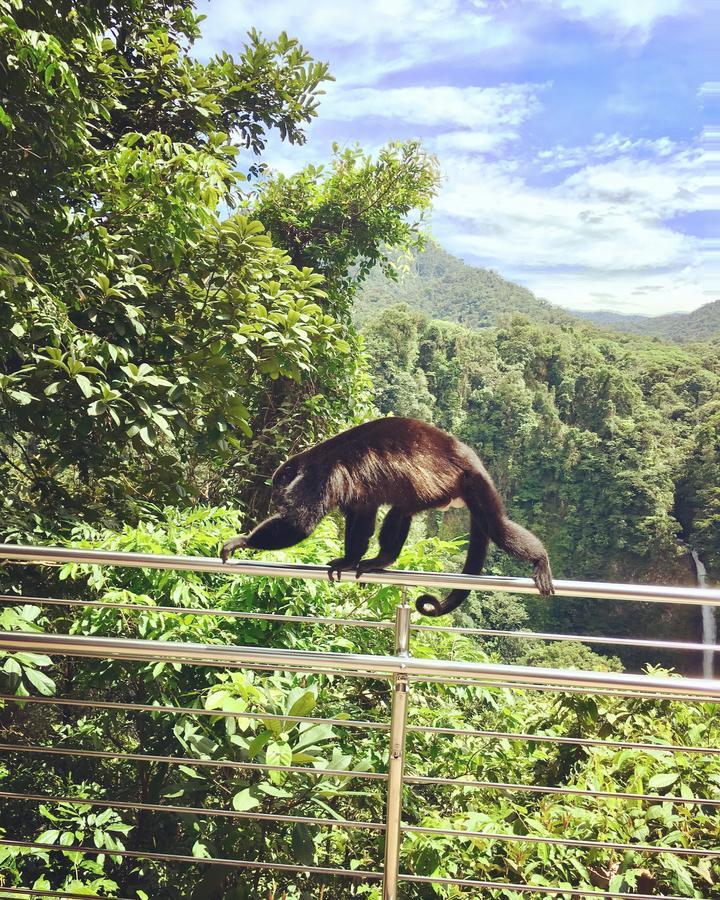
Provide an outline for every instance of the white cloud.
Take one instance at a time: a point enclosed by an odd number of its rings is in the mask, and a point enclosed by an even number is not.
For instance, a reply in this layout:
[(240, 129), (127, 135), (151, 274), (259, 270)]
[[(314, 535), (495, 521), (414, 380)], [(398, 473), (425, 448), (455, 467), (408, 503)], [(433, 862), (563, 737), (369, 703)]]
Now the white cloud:
[(368, 87), (333, 91), (327, 96), (323, 109), (325, 119), (348, 120), (375, 117), (428, 126), (451, 126), (466, 129), (486, 129), (512, 132), (540, 107), (537, 95), (542, 86), (531, 84), (503, 84), (493, 87), (418, 86), (382, 89)]
[(474, 54), (518, 44), (515, 25), (496, 18), (486, 9), (468, 5), (462, 0), (435, 0), (421, 4), (412, 0), (366, 0), (361, 4), (331, 0), (316, 0), (312, 4), (279, 0), (200, 0), (198, 9), (209, 16), (202, 26), (203, 36), (197, 47), (199, 53), (208, 55), (220, 49), (230, 49), (243, 43), (247, 29), (252, 25), (271, 38), (283, 31), (298, 39), (319, 59), (329, 59), (333, 74), (344, 84), (372, 84), (384, 74), (408, 69), (415, 65), (454, 58), (459, 54)]
[[(701, 285), (701, 243), (695, 238), (672, 227), (672, 217), (699, 209), (699, 155), (686, 150), (660, 160), (623, 157), (576, 171), (554, 186), (533, 186), (528, 170), (523, 178), (519, 171), (470, 158), (447, 160), (448, 181), (436, 204), (435, 231), (439, 238), (465, 257), (493, 267), (509, 277), (517, 279), (551, 301), (575, 308), (608, 306), (601, 296), (608, 293), (629, 312), (656, 313), (680, 308), (691, 309), (705, 301)], [(638, 285), (647, 289), (638, 293)]]
[[(542, 4), (558, 14), (570, 19), (586, 21), (599, 31), (618, 37), (632, 36), (645, 41), (658, 21), (666, 18), (691, 15), (698, 11), (700, 4), (699, 0), (541, 0)], [(538, 0), (531, 0), (536, 4)]]
[(616, 133), (611, 135), (597, 134), (588, 145), (569, 147), (561, 144), (538, 152), (536, 158), (541, 167), (541, 171), (546, 172), (585, 166), (598, 161), (613, 159), (623, 155), (650, 157), (667, 157), (679, 151), (677, 143), (666, 137), (655, 139), (634, 139)]

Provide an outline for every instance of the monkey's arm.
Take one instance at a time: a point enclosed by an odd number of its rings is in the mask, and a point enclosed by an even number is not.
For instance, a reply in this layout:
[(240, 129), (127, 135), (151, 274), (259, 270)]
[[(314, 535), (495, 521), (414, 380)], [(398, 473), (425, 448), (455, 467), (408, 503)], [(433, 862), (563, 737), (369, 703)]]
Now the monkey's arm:
[(372, 509), (359, 511), (353, 510), (348, 510), (345, 515), (345, 553), (344, 557), (332, 560), (328, 563), (329, 569), (328, 575), (331, 581), (337, 574), (337, 580), (340, 581), (340, 574), (343, 570), (355, 568), (366, 551), (375, 528), (377, 509)]
[(221, 555), (222, 559), (225, 563), (235, 550), (246, 548), (269, 550), (281, 549), (295, 545), (307, 537), (313, 529), (306, 527), (286, 514), (277, 513), (262, 522), (248, 535), (239, 535), (227, 541), (222, 548)]

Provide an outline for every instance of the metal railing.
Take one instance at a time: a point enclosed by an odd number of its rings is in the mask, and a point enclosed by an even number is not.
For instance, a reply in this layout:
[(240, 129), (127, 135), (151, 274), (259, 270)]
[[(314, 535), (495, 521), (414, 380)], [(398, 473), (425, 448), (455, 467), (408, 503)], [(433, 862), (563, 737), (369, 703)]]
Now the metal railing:
[[(384, 821), (368, 821), (172, 805), (125, 800), (95, 799), (0, 790), (0, 800), (31, 803), (80, 803), (101, 808), (305, 824), (326, 828), (356, 829), (385, 834), (385, 852), (383, 870), (360, 870), (241, 859), (205, 858), (143, 850), (103, 850), (93, 847), (56, 848), (99, 855), (108, 852), (119, 857), (293, 873), (305, 873), (382, 882), (384, 900), (396, 900), (400, 883), (430, 883), (555, 896), (641, 898), (657, 895), (416, 875), (399, 871), (403, 834), (441, 835), (477, 841), (523, 843), (689, 857), (720, 858), (720, 849), (612, 841), (581, 840), (554, 836), (426, 827), (403, 822), (403, 788), (433, 786), (643, 802), (720, 807), (720, 796), (702, 797), (623, 792), (405, 774), (407, 735), (444, 735), (486, 740), (525, 741), (674, 753), (720, 755), (720, 748), (582, 737), (408, 724), (408, 708), (414, 681), (696, 702), (720, 702), (720, 681), (696, 678), (660, 678), (624, 673), (579, 671), (413, 657), (410, 652), (413, 632), (430, 631), (539, 640), (567, 640), (694, 651), (709, 649), (696, 643), (452, 627), (433, 624), (412, 625), (405, 591), (397, 609), (395, 622), (110, 602), (0, 595), (0, 602), (143, 610), (171, 614), (259, 619), (300, 625), (392, 629), (395, 641), (394, 653), (384, 655), (262, 648), (20, 632), (0, 633), (0, 651), (28, 651), (88, 658), (277, 670), (388, 680), (393, 689), (389, 722), (245, 712), (242, 718), (330, 724), (339, 728), (388, 731), (388, 763), (387, 772), (272, 765), (240, 760), (224, 760), (145, 753), (122, 753), (33, 744), (0, 743), (0, 753), (162, 763), (167, 765), (292, 772), (308, 777), (371, 780), (385, 783), (386, 805)], [(0, 562), (52, 565), (71, 563), (287, 578), (327, 579), (326, 567), (245, 561), (222, 562), (218, 559), (90, 550), (0, 545)], [(557, 596), (720, 606), (720, 590), (602, 584), (556, 580)], [(360, 583), (536, 593), (532, 580), (390, 570), (362, 575)], [(238, 717), (233, 711), (64, 697), (2, 695), (0, 702), (110, 710), (139, 714)], [(3, 837), (0, 846), (53, 851), (53, 845)], [(67, 893), (20, 888), (1, 888), (7, 895), (72, 897)], [(344, 573), (341, 580), (356, 582), (354, 574)]]

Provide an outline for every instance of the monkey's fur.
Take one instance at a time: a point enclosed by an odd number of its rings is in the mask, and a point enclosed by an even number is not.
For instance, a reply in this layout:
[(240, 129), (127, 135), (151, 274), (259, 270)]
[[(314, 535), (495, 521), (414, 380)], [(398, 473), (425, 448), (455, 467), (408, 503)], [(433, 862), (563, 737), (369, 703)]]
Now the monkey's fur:
[[(280, 549), (294, 545), (310, 535), (322, 518), (332, 509), (339, 508), (345, 516), (345, 555), (328, 563), (330, 580), (342, 571), (354, 569), (358, 575), (383, 568), (395, 562), (408, 535), (412, 515), (430, 509), (466, 504), (471, 514), (471, 535), (463, 574), (478, 574), (482, 571), (490, 539), (511, 555), (534, 564), (533, 579), (543, 596), (554, 593), (547, 551), (536, 536), (507, 517), (501, 496), (475, 452), (450, 435), (425, 422), (409, 418), (393, 417), (373, 421), (350, 429), (286, 460), (275, 472), (271, 481), (278, 511), (246, 536), (240, 535), (226, 542), (221, 553), (224, 562), (237, 548)], [(450, 613), (468, 596), (469, 590), (455, 589), (442, 602), (427, 593), (416, 601), (417, 610), (429, 617)], [(390, 505), (379, 534), (380, 552), (375, 558), (363, 559), (375, 528), (377, 511), (381, 505)]]

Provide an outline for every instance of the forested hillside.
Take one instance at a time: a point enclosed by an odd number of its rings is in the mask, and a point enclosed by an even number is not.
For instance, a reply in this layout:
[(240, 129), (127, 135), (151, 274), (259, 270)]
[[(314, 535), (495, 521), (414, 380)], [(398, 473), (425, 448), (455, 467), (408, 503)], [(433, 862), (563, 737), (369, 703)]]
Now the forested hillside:
[[(515, 515), (546, 539), (557, 575), (690, 582), (686, 547), (698, 549), (714, 577), (720, 569), (720, 347), (685, 348), (597, 332), (499, 277), (466, 266), (432, 246), (401, 285), (380, 278), (423, 247), (423, 220), (439, 184), (439, 164), (417, 141), (393, 142), (372, 156), (352, 147), (287, 177), (263, 171), (268, 140), (302, 144), (330, 73), (292, 37), (249, 34), (236, 55), (193, 56), (202, 21), (189, 0), (115, 0), (106, 4), (0, 0), (0, 541), (216, 557), (223, 542), (268, 512), (270, 472), (286, 455), (383, 411), (420, 415), (450, 429), (481, 451)], [(382, 858), (390, 699), (387, 680), (170, 662), (153, 663), (20, 652), (0, 651), (0, 897), (88, 896), (140, 900), (380, 900), (377, 872)], [(719, 891), (719, 828), (720, 756), (695, 751), (720, 745), (720, 722), (715, 704), (419, 682), (412, 689), (411, 722), (448, 733), (410, 732), (406, 771), (448, 782), (407, 784), (403, 821), (421, 828), (403, 836), (401, 871), (430, 879), (466, 877), (521, 885), (487, 892), (504, 900), (567, 893), (713, 898)], [(381, 654), (392, 651), (388, 629), (401, 592), (393, 587), (106, 566), (1, 565), (0, 631)], [(697, 614), (621, 615), (612, 604), (477, 595), (462, 607), (459, 620), (515, 630), (548, 623), (567, 633), (697, 634)], [(492, 640), (418, 629), (411, 650), (421, 657), (617, 670), (624, 665), (667, 676), (657, 656), (601, 656), (585, 644), (503, 636)], [(417, 521), (398, 565), (432, 571), (459, 567), (466, 521), (455, 512)], [(339, 516), (328, 516), (309, 540), (269, 558), (325, 565), (343, 544)], [(405, 898), (459, 897), (448, 883), (403, 885)], [(369, 627), (312, 624), (297, 615), (373, 621)], [(369, 286), (359, 303), (365, 339), (351, 325), (354, 299), (365, 278)], [(497, 553), (490, 569), (528, 574)], [(293, 614), (291, 624), (256, 617), (257, 611)], [(410, 287), (414, 308), (391, 305)]]
[[(434, 321), (403, 306), (384, 311), (364, 325), (378, 404), (382, 411), (424, 417), (460, 436), (480, 452), (515, 514), (547, 542), (555, 571), (563, 577), (607, 581), (695, 583), (687, 552), (691, 545), (707, 559), (711, 577), (720, 571), (720, 356), (716, 351), (690, 352), (671, 345), (602, 333), (583, 325), (554, 326), (519, 318), (502, 328), (474, 332), (459, 325)], [(624, 617), (594, 604), (578, 612), (578, 631), (610, 629), (617, 634), (644, 631), (636, 610)], [(549, 624), (544, 615), (564, 617), (580, 607), (561, 602), (537, 606), (534, 625)], [(699, 617), (674, 614), (664, 625), (668, 636), (678, 628), (699, 638)], [(456, 534), (468, 527), (459, 513), (443, 526), (443, 534)]]
[(563, 322), (572, 320), (572, 315), (559, 308), (536, 297), (528, 290), (503, 278), (494, 271), (469, 265), (441, 248), (437, 243), (429, 241), (424, 251), (412, 257), (400, 256), (396, 258), (395, 280), (387, 278), (385, 273), (378, 267), (372, 270), (359, 291), (354, 304), (354, 318), (360, 324), (383, 308), (401, 302), (434, 318), (459, 322), (475, 329), (498, 324), (514, 313), (523, 313), (537, 320), (551, 322)]
[(436, 242), (429, 241), (424, 251), (412, 256), (397, 256), (389, 279), (379, 266), (372, 270), (359, 291), (354, 305), (354, 319), (360, 325), (386, 307), (402, 303), (435, 319), (457, 322), (473, 328), (482, 328), (500, 324), (516, 313), (524, 314), (535, 321), (558, 323), (568, 323), (580, 318), (591, 322), (602, 328), (677, 342), (703, 342), (720, 335), (720, 300), (710, 302), (687, 314), (677, 313), (659, 316), (635, 315), (604, 311), (567, 310), (537, 297), (529, 290), (505, 279), (492, 270), (470, 265), (441, 248)]

